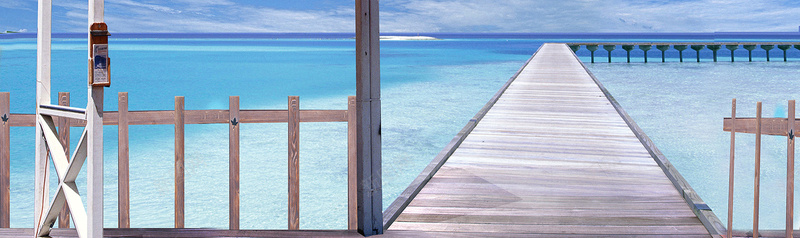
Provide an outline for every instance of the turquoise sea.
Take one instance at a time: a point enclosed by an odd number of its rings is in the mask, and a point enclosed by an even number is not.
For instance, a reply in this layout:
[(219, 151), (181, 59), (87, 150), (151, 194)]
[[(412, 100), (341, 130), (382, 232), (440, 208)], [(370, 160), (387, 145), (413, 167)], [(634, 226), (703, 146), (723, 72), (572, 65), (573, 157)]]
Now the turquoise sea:
[[(175, 96), (186, 96), (186, 109), (226, 109), (228, 96), (240, 96), (241, 109), (285, 109), (288, 95), (300, 96), (301, 109), (346, 109), (346, 96), (355, 94), (355, 43), (350, 34), (116, 34), (111, 38), (112, 86), (106, 90), (105, 110), (116, 111), (117, 92), (129, 92), (130, 110), (173, 110)], [(800, 34), (714, 34), (434, 34), (436, 41), (381, 41), (383, 141), (383, 207), (388, 206), (466, 123), (544, 42), (633, 41), (653, 40), (688, 41), (754, 40), (759, 41), (800, 41)], [(643, 63), (641, 50), (632, 51), (633, 63), (625, 63), (625, 50), (612, 52), (613, 63), (586, 64), (723, 221), (726, 217), (729, 132), (722, 132), (722, 118), (730, 115), (730, 99), (739, 99), (739, 116), (754, 116), (755, 101), (764, 101), (764, 117), (786, 116), (786, 99), (800, 99), (796, 84), (800, 70), (800, 50), (788, 50), (789, 62), (782, 62), (782, 52), (776, 49), (771, 52), (773, 62), (765, 62), (763, 49), (754, 51), (754, 62), (747, 62), (747, 50), (736, 50), (737, 62), (731, 63), (728, 50), (719, 50), (720, 62), (711, 62), (711, 50), (701, 50), (702, 63), (696, 63), (694, 50), (684, 51), (685, 63), (678, 63), (676, 50), (667, 51), (668, 63), (652, 63), (660, 60), (660, 51), (650, 51), (650, 63)], [(301, 181), (301, 229), (337, 229), (346, 228), (346, 123), (305, 123), (301, 125), (300, 165)], [(243, 124), (241, 134), (241, 228), (246, 229), (282, 229), (286, 228), (287, 174), (286, 124)], [(131, 227), (172, 227), (173, 221), (173, 126), (131, 126)], [(227, 125), (186, 125), (186, 226), (224, 228), (228, 225)], [(34, 113), (36, 41), (29, 36), (0, 38), (0, 92), (11, 92), (13, 113)], [(73, 106), (86, 107), (86, 44), (83, 34), (62, 34), (53, 40), (52, 92), (71, 92)], [(33, 227), (33, 128), (16, 127), (12, 129), (12, 211), (12, 227)], [(785, 175), (785, 139), (766, 136), (762, 155), (761, 228), (778, 229), (783, 228)], [(752, 219), (753, 135), (738, 135), (735, 229), (749, 229)], [(117, 208), (116, 173), (116, 126), (105, 126), (105, 227), (116, 227)], [(576, 52), (584, 62), (589, 62), (589, 51), (582, 49)], [(605, 50), (595, 52), (596, 62), (607, 61)], [(76, 143), (82, 128), (72, 128), (72, 143)], [(84, 177), (78, 179), (78, 187), (85, 187)]]

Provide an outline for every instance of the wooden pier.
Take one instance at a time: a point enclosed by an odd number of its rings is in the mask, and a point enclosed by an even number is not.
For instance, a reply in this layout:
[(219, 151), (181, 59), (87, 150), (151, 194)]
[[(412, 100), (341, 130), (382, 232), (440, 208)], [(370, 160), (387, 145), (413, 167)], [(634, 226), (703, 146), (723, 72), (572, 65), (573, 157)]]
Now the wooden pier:
[(706, 49), (712, 52), (712, 58), (714, 62), (718, 62), (718, 51), (724, 47), (730, 52), (730, 58), (731, 62), (735, 62), (734, 52), (739, 49), (748, 50), (748, 61), (753, 62), (753, 50), (760, 48), (766, 52), (766, 61), (770, 61), (770, 51), (774, 50), (778, 51), (782, 51), (783, 61), (788, 61), (787, 54), (787, 50), (795, 49), (800, 51), (800, 42), (793, 41), (787, 42), (719, 42), (595, 42), (567, 43), (574, 53), (581, 50), (582, 46), (590, 52), (590, 62), (595, 64), (595, 57), (594, 53), (598, 50), (600, 46), (607, 51), (608, 63), (612, 62), (611, 52), (615, 50), (617, 46), (621, 46), (622, 50), (626, 51), (627, 57), (627, 63), (631, 63), (631, 52), (637, 45), (639, 50), (643, 51), (644, 55), (643, 59), (644, 63), (648, 63), (648, 52), (652, 50), (654, 45), (661, 55), (661, 62), (666, 62), (665, 52), (671, 48), (679, 52), (679, 61), (684, 62), (683, 52), (690, 48), (695, 51), (696, 61), (701, 62), (700, 50)]
[(388, 235), (426, 236), (529, 237), (625, 237), (707, 237), (720, 235), (724, 228), (716, 217), (606, 91), (565, 44), (545, 44), (450, 144), (384, 214)]

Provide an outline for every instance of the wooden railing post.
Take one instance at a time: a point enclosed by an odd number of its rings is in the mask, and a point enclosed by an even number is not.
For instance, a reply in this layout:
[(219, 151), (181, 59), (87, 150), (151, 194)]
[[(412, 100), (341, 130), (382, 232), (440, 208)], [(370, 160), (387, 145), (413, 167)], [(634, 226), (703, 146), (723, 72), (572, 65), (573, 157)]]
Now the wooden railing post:
[(793, 237), (793, 219), (794, 211), (793, 213), (794, 193), (794, 153), (795, 149), (794, 142), (794, 134), (793, 130), (795, 126), (795, 101), (790, 99), (788, 109), (787, 156), (787, 179), (786, 202), (786, 237), (790, 238)]
[(726, 238), (731, 238), (733, 229), (732, 225), (733, 215), (733, 210), (734, 178), (734, 169), (735, 147), (736, 119), (736, 99), (733, 99), (732, 102), (731, 122), (732, 124), (731, 134), (730, 149), (730, 154), (729, 177), (728, 211), (727, 218), (727, 234)]
[(118, 95), (118, 173), (118, 207), (119, 211), (118, 218), (118, 228), (130, 228), (130, 204), (129, 169), (129, 139), (128, 106), (128, 96), (127, 92), (119, 92)]
[(358, 226), (357, 221), (357, 150), (357, 127), (356, 98), (355, 96), (348, 96), (348, 103), (347, 115), (348, 125), (348, 163), (347, 167), (348, 175), (348, 230), (357, 230)]
[(358, 207), (358, 232), (365, 236), (383, 234), (383, 220), (381, 162), (381, 112), (380, 79), (379, 0), (355, 0), (356, 22), (356, 70), (357, 124), (358, 130), (357, 141)]
[(0, 92), (0, 117), (2, 120), (0, 126), (0, 228), (10, 228), (10, 124), (9, 120), (11, 115), (10, 110), (10, 93), (6, 92)]
[(288, 101), (288, 230), (299, 230), (299, 124), (300, 120), (299, 109), (299, 96), (289, 96)]
[[(64, 148), (65, 154), (70, 155), (70, 124), (68, 118), (59, 118), (57, 122), (58, 131), (59, 135), (59, 140)], [(64, 206), (60, 214), (59, 218), (59, 228), (69, 228), (70, 224), (69, 219), (69, 210), (68, 206)], [(58, 104), (64, 106), (70, 106), (70, 96), (69, 92), (59, 92), (58, 97)], [(68, 162), (69, 161), (70, 157), (67, 157)]]
[(239, 109), (239, 96), (231, 96), (229, 99), (229, 117), (230, 121), (229, 126), (229, 229), (234, 230), (238, 230), (239, 228), (239, 178), (239, 132), (240, 128)]
[(755, 238), (759, 237), (758, 233), (759, 217), (759, 209), (760, 175), (761, 134), (762, 120), (761, 122), (762, 102), (757, 102), (756, 130), (755, 153), (755, 165), (754, 188), (754, 196), (753, 229), (753, 237)]
[(184, 228), (184, 137), (184, 124), (185, 120), (184, 113), (184, 97), (180, 96), (175, 96), (175, 134), (175, 162), (174, 166), (175, 172), (175, 189), (174, 202), (175, 228)]

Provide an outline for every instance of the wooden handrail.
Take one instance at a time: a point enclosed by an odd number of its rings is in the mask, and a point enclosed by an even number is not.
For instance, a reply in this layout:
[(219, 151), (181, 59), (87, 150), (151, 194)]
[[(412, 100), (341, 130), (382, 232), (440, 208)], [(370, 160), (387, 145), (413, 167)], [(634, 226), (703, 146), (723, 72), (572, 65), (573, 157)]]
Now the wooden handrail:
[[(287, 123), (289, 132), (289, 224), (288, 229), (293, 230), (299, 229), (299, 160), (299, 123), (312, 122), (348, 122), (348, 216), (347, 225), (349, 230), (357, 229), (356, 196), (356, 101), (354, 96), (348, 97), (347, 110), (299, 110), (299, 97), (293, 96), (289, 97), (289, 107), (285, 110), (239, 110), (239, 98), (235, 96), (229, 97), (229, 110), (184, 110), (184, 97), (175, 97), (175, 110), (128, 111), (129, 98), (127, 92), (120, 92), (118, 96), (118, 111), (104, 111), (103, 125), (118, 125), (118, 197), (119, 215), (118, 222), (120, 228), (130, 228), (129, 150), (129, 139), (128, 126), (133, 125), (175, 125), (175, 228), (184, 228), (184, 141), (186, 124), (229, 124), (229, 230), (239, 230), (239, 124), (244, 123)], [(10, 93), (0, 91), (0, 115), (3, 119), (0, 128), (0, 209), (0, 228), (8, 228), (10, 224), (9, 166), (10, 158), (10, 127), (31, 127), (36, 125), (34, 114), (10, 114)], [(87, 121), (77, 119), (54, 116), (58, 123), (59, 135), (64, 143), (69, 144), (67, 127), (84, 127)], [(69, 106), (69, 93), (59, 93), (59, 102), (61, 106)], [(67, 219), (61, 218), (59, 227), (69, 226)]]

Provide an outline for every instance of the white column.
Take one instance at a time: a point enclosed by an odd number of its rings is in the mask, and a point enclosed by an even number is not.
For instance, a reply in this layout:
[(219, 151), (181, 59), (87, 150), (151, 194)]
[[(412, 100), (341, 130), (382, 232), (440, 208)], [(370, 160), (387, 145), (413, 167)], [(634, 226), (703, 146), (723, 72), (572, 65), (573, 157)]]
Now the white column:
[[(87, 233), (88, 237), (103, 237), (103, 222), (104, 218), (103, 209), (103, 105), (104, 87), (94, 87), (89, 84), (88, 89), (89, 94), (86, 113), (87, 119), (87, 133), (88, 137), (87, 150), (87, 225)], [(104, 6), (104, 0), (89, 0), (89, 19), (87, 29), (94, 23), (103, 22)], [(91, 31), (87, 36), (91, 43)], [(88, 59), (92, 58), (91, 51), (89, 51)]]
[(380, 70), (379, 21), (378, 0), (356, 0), (356, 58), (357, 90), (356, 94), (357, 126), (357, 200), (358, 232), (365, 236), (383, 234), (381, 163), (381, 153)]
[[(36, 101), (36, 113), (38, 118), (39, 105), (44, 104), (50, 104), (50, 85), (51, 43), (51, 11), (52, 7), (51, 0), (38, 0), (37, 52)], [(49, 205), (49, 189), (47, 165), (48, 160), (46, 150), (47, 149), (43, 138), (42, 127), (36, 122), (35, 155), (35, 174), (34, 223), (35, 231), (39, 230), (40, 222), (44, 215), (45, 206)]]

